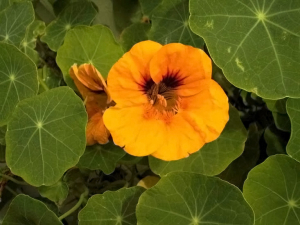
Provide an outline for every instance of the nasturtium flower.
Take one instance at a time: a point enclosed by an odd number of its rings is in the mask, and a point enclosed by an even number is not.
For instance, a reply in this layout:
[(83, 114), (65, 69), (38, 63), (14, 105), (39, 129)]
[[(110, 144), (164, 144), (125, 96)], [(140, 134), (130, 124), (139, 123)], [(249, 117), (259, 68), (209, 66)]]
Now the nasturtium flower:
[(151, 41), (143, 41), (133, 46), (131, 50), (124, 54), (122, 58), (114, 64), (109, 73), (107, 83), (110, 94), (116, 105), (106, 110), (104, 114), (104, 122), (111, 134), (115, 144), (124, 147), (125, 151), (134, 156), (142, 156), (151, 155), (160, 159), (168, 161), (184, 158), (197, 151), (206, 143), (215, 140), (221, 133), (229, 118), (229, 109), (228, 98), (222, 89), (215, 81), (211, 79), (212, 69), (211, 59), (200, 49), (178, 43), (173, 43), (162, 46), (161, 44)]
[(73, 79), (76, 86), (81, 95), (84, 100), (88, 116), (88, 121), (86, 129), (86, 133), (87, 145), (92, 145), (98, 143), (102, 144), (106, 144), (110, 136), (109, 132), (105, 126), (103, 120), (103, 112), (107, 107), (111, 100), (109, 95), (105, 81), (97, 69), (93, 65), (89, 64), (83, 64), (78, 67), (75, 63), (71, 68), (69, 72), (72, 79)]

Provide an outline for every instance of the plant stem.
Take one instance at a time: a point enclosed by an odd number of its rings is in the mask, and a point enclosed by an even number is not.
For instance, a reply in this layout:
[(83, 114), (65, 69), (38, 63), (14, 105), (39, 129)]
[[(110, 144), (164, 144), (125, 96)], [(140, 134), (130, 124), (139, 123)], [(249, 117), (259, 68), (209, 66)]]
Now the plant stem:
[(5, 190), (6, 189), (10, 192), (15, 196), (19, 195), (18, 194), (18, 193), (14, 191), (14, 190), (7, 186), (5, 186)]
[(0, 173), (0, 177), (2, 177), (15, 183), (21, 185), (28, 185), (26, 182), (20, 181), (8, 175), (7, 175)]
[(47, 91), (49, 90), (49, 88), (40, 76), (38, 76), (38, 80), (42, 87)]
[(86, 187), (85, 190), (80, 196), (79, 200), (76, 204), (75, 206), (74, 206), (68, 211), (62, 215), (58, 218), (61, 221), (62, 220), (74, 212), (80, 207), (84, 200), (87, 196), (89, 191)]

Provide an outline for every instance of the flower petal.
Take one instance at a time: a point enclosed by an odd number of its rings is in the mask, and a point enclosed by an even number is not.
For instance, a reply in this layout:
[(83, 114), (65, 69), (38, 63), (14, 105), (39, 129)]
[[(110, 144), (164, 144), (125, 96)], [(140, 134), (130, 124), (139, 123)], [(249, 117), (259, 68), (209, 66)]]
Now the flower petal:
[(197, 93), (199, 88), (199, 81), (206, 79), (210, 79), (212, 71), (212, 65), (211, 60), (206, 54), (203, 50), (189, 46), (178, 43), (172, 43), (164, 46), (155, 54), (151, 60), (150, 65), (150, 73), (152, 78), (155, 83), (159, 83), (160, 82), (168, 77), (175, 78), (179, 86), (176, 88), (178, 96), (188, 96), (193, 95)]
[(86, 132), (87, 145), (92, 145), (97, 143), (101, 144), (105, 144), (109, 142), (108, 141), (110, 134), (106, 127), (105, 126), (103, 120), (103, 114), (101, 111), (97, 113), (94, 116), (90, 118), (87, 125)]
[(117, 61), (111, 69), (108, 76), (108, 88), (110, 92), (112, 98), (117, 104), (130, 105), (134, 104), (147, 103), (147, 97), (143, 91), (143, 88), (147, 81), (150, 80), (149, 63), (154, 54), (162, 47), (160, 44), (152, 41), (144, 41), (138, 43), (132, 47), (130, 51), (124, 54), (122, 58)]
[(193, 96), (182, 98), (180, 104), (180, 108), (178, 113), (183, 115), (187, 119), (194, 121), (196, 123), (199, 130), (206, 143), (215, 140), (220, 135), (229, 119), (229, 105), (227, 96), (224, 92), (222, 88), (213, 80), (202, 80), (200, 88), (199, 93)]

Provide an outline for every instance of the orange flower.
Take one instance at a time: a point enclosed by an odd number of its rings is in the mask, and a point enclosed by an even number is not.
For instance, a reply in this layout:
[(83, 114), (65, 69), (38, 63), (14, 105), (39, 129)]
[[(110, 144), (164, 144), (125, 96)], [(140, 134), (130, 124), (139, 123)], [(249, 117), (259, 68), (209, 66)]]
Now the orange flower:
[(206, 143), (214, 140), (219, 136), (228, 120), (229, 105), (227, 96), (222, 89), (211, 77), (212, 67), (210, 58), (201, 50), (193, 47), (177, 43), (168, 44), (164, 46), (152, 41), (143, 41), (133, 46), (111, 69), (108, 76), (108, 88), (112, 98), (116, 102), (116, 106), (110, 108), (104, 112), (104, 122), (111, 134), (115, 143), (120, 146), (124, 146), (125, 151), (134, 156), (142, 156), (151, 155), (160, 159), (169, 161), (184, 158), (197, 151)]
[(69, 71), (70, 75), (74, 82), (78, 90), (85, 101), (86, 108), (88, 116), (88, 122), (86, 132), (87, 145), (92, 145), (98, 143), (102, 144), (106, 144), (110, 135), (109, 131), (108, 131), (103, 122), (103, 111), (107, 108), (107, 104), (111, 101), (108, 93), (106, 84), (103, 78), (97, 69), (93, 65), (89, 64), (83, 64), (78, 67), (77, 64), (74, 64)]

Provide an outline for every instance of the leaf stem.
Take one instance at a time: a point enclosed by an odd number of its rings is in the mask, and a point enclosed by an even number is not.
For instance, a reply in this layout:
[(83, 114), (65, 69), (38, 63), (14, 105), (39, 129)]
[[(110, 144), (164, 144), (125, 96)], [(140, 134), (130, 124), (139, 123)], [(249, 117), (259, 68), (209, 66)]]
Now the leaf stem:
[(87, 197), (89, 192), (88, 188), (85, 188), (85, 191), (81, 194), (78, 202), (68, 211), (62, 215), (58, 218), (61, 221), (62, 220), (71, 214), (79, 208), (84, 201), (86, 197)]
[[(49, 90), (49, 88), (40, 76), (38, 76), (38, 80), (42, 87), (47, 91)], [(43, 72), (44, 72), (44, 71), (43, 70)]]
[(15, 196), (16, 196), (19, 194), (12, 189), (6, 185), (5, 188), (6, 189)]
[(20, 181), (8, 175), (7, 175), (0, 173), (0, 177), (2, 177), (15, 183), (21, 185), (28, 185), (26, 182)]

